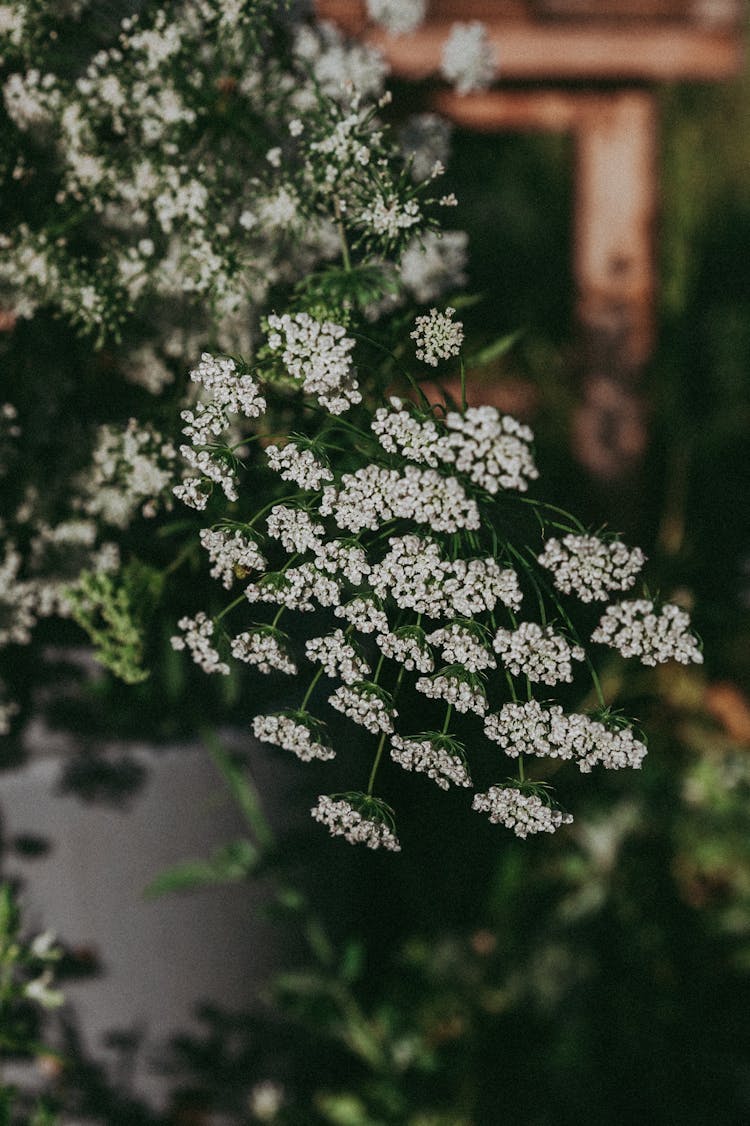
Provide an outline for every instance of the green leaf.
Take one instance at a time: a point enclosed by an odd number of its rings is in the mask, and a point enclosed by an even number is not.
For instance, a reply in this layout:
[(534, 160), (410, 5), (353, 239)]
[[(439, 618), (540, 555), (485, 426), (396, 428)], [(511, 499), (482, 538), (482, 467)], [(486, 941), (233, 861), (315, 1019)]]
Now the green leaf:
[(263, 813), (261, 804), (257, 791), (245, 772), (230, 756), (224, 749), (213, 731), (205, 728), (202, 732), (202, 738), (236, 802), (261, 845), (268, 847), (274, 845), (274, 837), (270, 826)]
[(494, 341), (479, 351), (467, 358), (466, 363), (467, 368), (482, 367), (507, 354), (516, 343), (525, 333), (526, 329), (520, 329)]
[(256, 869), (260, 856), (259, 851), (251, 841), (241, 838), (215, 851), (210, 858), (183, 862), (157, 876), (145, 889), (144, 895), (149, 898), (155, 898), (164, 894), (195, 889), (195, 888), (241, 881), (247, 878)]

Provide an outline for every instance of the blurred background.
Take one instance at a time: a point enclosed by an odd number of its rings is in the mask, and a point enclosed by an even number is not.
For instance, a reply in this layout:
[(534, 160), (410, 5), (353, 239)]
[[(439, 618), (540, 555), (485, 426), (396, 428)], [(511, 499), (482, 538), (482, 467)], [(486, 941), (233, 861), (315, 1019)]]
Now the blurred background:
[[(31, 927), (55, 927), (66, 945), (70, 1000), (49, 1034), (69, 1062), (30, 1069), (16, 1059), (9, 1076), (41, 1083), (66, 1122), (215, 1124), (262, 1121), (353, 1126), (553, 1126), (661, 1124), (743, 1126), (750, 1118), (750, 271), (750, 75), (745, 62), (735, 76), (708, 81), (579, 75), (508, 79), (501, 90), (523, 96), (647, 94), (652, 103), (653, 284), (637, 297), (653, 324), (608, 319), (582, 302), (577, 242), (582, 236), (580, 147), (574, 129), (454, 127), (446, 181), (460, 201), (452, 224), (469, 235), (467, 333), (479, 342), (518, 332), (514, 347), (476, 375), (471, 394), (531, 422), (548, 497), (592, 525), (619, 529), (648, 553), (651, 590), (689, 605), (706, 650), (703, 667), (604, 671), (608, 695), (639, 719), (650, 741), (643, 770), (606, 780), (566, 779), (566, 802), (578, 812), (569, 834), (531, 843), (517, 841), (478, 821), (450, 794), (426, 805), (419, 781), (397, 779), (404, 851), (397, 859), (356, 853), (309, 834), (305, 815), (317, 768), (279, 772), (263, 748), (249, 746), (243, 704), (165, 656), (161, 671), (134, 689), (79, 661), (75, 627), (49, 624), (47, 665), (26, 669), (28, 725), (4, 750), (2, 792), (5, 875), (22, 883)], [(195, 732), (220, 727), (223, 742), (244, 757), (259, 787), (284, 860), (258, 880), (143, 903), (142, 890), (165, 866), (218, 848), (241, 824)], [(40, 460), (64, 440), (54, 422), (60, 407), (80, 419), (112, 355), (91, 356), (84, 342), (51, 317), (40, 334), (37, 321), (4, 334), (1, 362), (13, 373), (45, 367), (53, 384), (36, 441)], [(739, 15), (730, 4), (655, 5), (673, 29), (687, 17), (710, 39)], [(393, 78), (395, 122), (434, 108), (435, 82)], [(577, 19), (601, 29), (603, 4), (570, 3)], [(545, 19), (566, 18), (553, 4), (538, 5)], [(638, 28), (647, 39), (650, 15), (644, 3)], [(39, 391), (20, 381), (15, 399)], [(14, 662), (37, 659), (20, 649)]]

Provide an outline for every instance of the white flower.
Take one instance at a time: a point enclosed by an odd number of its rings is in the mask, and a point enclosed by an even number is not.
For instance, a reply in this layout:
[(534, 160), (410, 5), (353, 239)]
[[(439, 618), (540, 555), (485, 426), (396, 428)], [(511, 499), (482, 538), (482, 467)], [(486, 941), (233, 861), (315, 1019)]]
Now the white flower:
[(512, 829), (517, 837), (524, 838), (531, 834), (542, 832), (553, 832), (562, 825), (572, 823), (573, 817), (549, 806), (535, 793), (524, 793), (515, 787), (494, 785), (487, 792), (476, 794), (472, 804), (474, 810), (488, 813), (490, 821), (494, 824), (502, 824)]
[(616, 603), (607, 608), (592, 636), (592, 640), (615, 648), (625, 657), (638, 657), (643, 665), (652, 666), (672, 660), (685, 664), (703, 662), (703, 655), (691, 630), (689, 614), (674, 604), (665, 603), (659, 613), (651, 601), (641, 599)]
[(194, 618), (184, 617), (178, 621), (178, 628), (183, 631), (184, 636), (176, 635), (171, 638), (172, 649), (181, 651), (187, 648), (193, 660), (205, 673), (213, 674), (229, 675), (230, 670), (228, 665), (220, 660), (218, 652), (211, 643), (214, 631), (214, 622), (201, 610)]
[(333, 634), (309, 639), (305, 644), (306, 657), (312, 662), (321, 664), (327, 676), (340, 679), (350, 685), (367, 678), (371, 672), (368, 664), (346, 639), (342, 630), (337, 629)]
[(554, 685), (562, 681), (569, 682), (573, 680), (572, 660), (583, 661), (586, 654), (580, 645), (572, 645), (562, 636), (555, 634), (551, 626), (543, 627), (533, 622), (524, 622), (514, 631), (499, 628), (493, 642), (494, 649), (501, 657), (506, 668), (515, 676), (523, 674), (533, 681)]
[(380, 607), (371, 599), (363, 597), (356, 597), (344, 605), (336, 606), (334, 610), (335, 616), (347, 620), (358, 632), (366, 634), (374, 633), (383, 634), (388, 632), (389, 626), (387, 617)]
[(416, 343), (416, 358), (431, 366), (437, 366), (440, 360), (459, 355), (464, 336), (462, 322), (455, 322), (451, 319), (455, 313), (455, 308), (447, 307), (444, 313), (439, 313), (437, 308), (432, 308), (427, 315), (418, 316), (415, 321), (415, 328), (410, 335)]
[(561, 541), (553, 537), (546, 541), (544, 552), (538, 556), (538, 562), (552, 572), (555, 588), (567, 594), (574, 593), (585, 603), (595, 600), (606, 601), (611, 591), (623, 591), (632, 587), (645, 561), (645, 556), (639, 548), (630, 550), (618, 540), (606, 542), (595, 536), (568, 534)]
[(331, 540), (320, 543), (312, 548), (315, 555), (315, 564), (321, 570), (334, 575), (342, 575), (346, 580), (354, 585), (359, 585), (369, 573), (371, 569), (364, 549), (353, 543), (349, 543), (343, 540)]
[(416, 200), (410, 200), (405, 203), (396, 195), (388, 196), (376, 195), (371, 203), (362, 209), (356, 217), (359, 224), (379, 235), (393, 240), (403, 231), (419, 223), (422, 219), (422, 213)]
[(342, 713), (374, 734), (385, 731), (389, 733), (393, 731), (393, 720), (398, 714), (388, 695), (376, 686), (365, 682), (361, 682), (350, 685), (342, 685), (329, 697), (328, 702), (334, 709)]
[(335, 757), (335, 751), (323, 738), (323, 724), (304, 713), (276, 713), (256, 716), (253, 722), (254, 735), (259, 741), (278, 746), (295, 754), (301, 761), (306, 762), (313, 760), (329, 760)]
[(434, 733), (403, 738), (394, 734), (391, 739), (391, 758), (406, 770), (424, 773), (441, 788), (447, 790), (451, 783), (463, 787), (470, 787), (472, 783), (464, 759), (456, 750), (455, 741), (448, 737)]
[(423, 673), (431, 673), (434, 668), (434, 660), (426, 641), (424, 631), (415, 626), (403, 626), (392, 632), (383, 633), (377, 636), (376, 642), (384, 655), (401, 663), (407, 671), (416, 670)]
[(489, 39), (484, 25), (476, 21), (469, 23), (454, 23), (449, 36), (443, 47), (441, 62), (441, 73), (449, 82), (453, 83), (457, 92), (463, 94), (488, 87), (495, 76), (497, 65), (496, 51)]
[(297, 666), (281, 643), (276, 632), (267, 627), (260, 626), (255, 629), (238, 634), (231, 642), (231, 653), (234, 658), (243, 662), (257, 667), (260, 672), (268, 674), (275, 670), (291, 675), (297, 674)]
[(440, 646), (443, 660), (447, 664), (459, 664), (470, 672), (479, 672), (489, 668), (496, 668), (496, 662), (492, 654), (477, 636), (475, 631), (460, 622), (454, 622), (447, 627), (432, 632), (427, 639), (431, 644)]
[(401, 472), (373, 464), (343, 475), (339, 487), (329, 486), (324, 489), (320, 512), (322, 516), (332, 515), (339, 527), (358, 533), (367, 528), (375, 531), (383, 524), (396, 519), (403, 519), (429, 525), (438, 531), (454, 532), (462, 528), (473, 529), (480, 527), (480, 515), (476, 504), (456, 478), (443, 476), (433, 469), (424, 470), (408, 465)]
[(507, 703), (498, 713), (487, 716), (484, 723), (486, 736), (501, 746), (509, 757), (515, 758), (524, 753), (563, 760), (575, 760), (582, 773), (588, 773), (597, 764), (609, 769), (639, 768), (648, 750), (628, 726), (609, 727), (599, 720), (582, 714), (565, 715), (559, 705), (541, 705), (536, 699), (523, 703)]
[(340, 602), (340, 587), (338, 583), (318, 570), (313, 563), (307, 562), (298, 567), (290, 567), (282, 572), (267, 572), (258, 582), (249, 584), (245, 590), (245, 596), (250, 603), (267, 602), (286, 607), (287, 609), (307, 612), (315, 610), (314, 599), (322, 606), (337, 606)]
[(318, 460), (310, 449), (300, 448), (293, 440), (282, 447), (271, 443), (265, 450), (269, 466), (279, 474), (283, 480), (292, 481), (304, 489), (318, 490), (322, 482), (333, 480), (333, 475), (329, 468)]
[(379, 24), (392, 34), (399, 35), (411, 33), (418, 28), (425, 18), (427, 0), (367, 0), (367, 9), (370, 19)]
[(291, 376), (301, 382), (305, 392), (316, 396), (321, 404), (334, 414), (340, 414), (362, 400), (354, 374), (350, 353), (356, 341), (346, 336), (346, 329), (332, 322), (318, 322), (305, 312), (293, 315), (269, 316), (268, 325), (271, 332), (268, 342), (272, 351), (281, 351), (283, 362)]
[(302, 553), (308, 550), (317, 550), (325, 531), (321, 524), (314, 524), (309, 514), (304, 510), (280, 504), (271, 509), (267, 521), (267, 531), (271, 538), (280, 540), (285, 550), (289, 552)]
[(230, 589), (236, 578), (246, 578), (248, 573), (256, 570), (261, 571), (267, 566), (267, 561), (260, 552), (254, 540), (247, 538), (240, 530), (216, 529), (202, 529), (200, 533), (200, 542), (208, 553), (211, 564), (210, 576), (221, 581), (225, 589)]
[(467, 673), (459, 666), (454, 665), (441, 670), (438, 674), (430, 677), (424, 676), (417, 680), (415, 686), (418, 691), (431, 698), (440, 699), (455, 707), (458, 712), (463, 713), (470, 711), (483, 716), (487, 709), (487, 699), (482, 684), (473, 674)]
[(518, 609), (522, 598), (515, 572), (511, 569), (501, 570), (495, 559), (443, 560), (438, 544), (431, 538), (408, 535), (390, 538), (388, 551), (379, 564), (373, 566), (370, 578), (371, 589), (381, 598), (391, 597), (401, 609), (411, 609), (433, 618), (461, 616), (468, 617), (486, 610), (492, 612), (499, 600), (511, 609)]
[(530, 446), (533, 436), (532, 431), (509, 416), (501, 416), (495, 408), (488, 406), (468, 409), (464, 414), (449, 411), (443, 422), (433, 418), (421, 418), (403, 405), (399, 399), (392, 398), (389, 407), (376, 410), (371, 426), (383, 448), (392, 453), (401, 452), (404, 457), (433, 467), (441, 464), (453, 466), (457, 472), (468, 475), (473, 482), (494, 495), (502, 488), (526, 491), (529, 481), (538, 477)]
[(251, 375), (247, 374), (239, 375), (234, 361), (227, 357), (215, 357), (208, 353), (202, 353), (199, 366), (189, 373), (192, 381), (201, 383), (217, 404), (232, 413), (241, 414), (249, 418), (255, 418), (265, 413), (266, 403)]
[[(344, 798), (337, 800), (322, 794), (311, 811), (313, 818), (327, 827), (332, 836), (343, 836), (350, 844), (363, 843), (368, 847), (373, 849), (382, 847), (391, 851), (400, 851), (401, 847), (393, 830), (383, 820), (365, 816)], [(377, 811), (377, 806), (373, 801), (370, 808)]]

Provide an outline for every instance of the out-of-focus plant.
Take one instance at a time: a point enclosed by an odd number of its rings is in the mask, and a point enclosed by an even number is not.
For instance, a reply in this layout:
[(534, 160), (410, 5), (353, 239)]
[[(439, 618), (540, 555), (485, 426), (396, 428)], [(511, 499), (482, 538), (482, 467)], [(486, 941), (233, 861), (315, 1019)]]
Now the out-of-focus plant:
[(62, 955), (51, 932), (44, 932), (29, 940), (23, 938), (21, 914), (13, 888), (6, 882), (0, 885), (0, 1120), (8, 1125), (25, 1122), (32, 1126), (52, 1126), (57, 1119), (49, 1108), (41, 1104), (32, 1108), (13, 1086), (4, 1083), (1, 1075), (3, 1060), (41, 1056), (52, 1058), (54, 1052), (40, 1037), (40, 1011), (58, 1008), (64, 1001), (63, 995), (54, 984), (54, 967)]

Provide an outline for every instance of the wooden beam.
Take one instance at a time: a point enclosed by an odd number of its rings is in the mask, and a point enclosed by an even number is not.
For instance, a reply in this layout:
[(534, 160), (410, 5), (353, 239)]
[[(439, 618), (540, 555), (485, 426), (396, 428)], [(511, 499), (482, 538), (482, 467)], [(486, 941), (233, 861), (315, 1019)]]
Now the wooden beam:
[[(626, 80), (639, 81), (715, 80), (736, 75), (741, 67), (742, 55), (738, 36), (675, 24), (644, 24), (612, 27), (604, 24), (551, 26), (513, 22), (502, 23), (493, 21), (486, 25), (489, 38), (495, 48), (498, 61), (497, 78), (504, 81)], [(439, 73), (443, 47), (450, 32), (451, 23), (426, 25), (411, 35), (394, 37), (375, 29), (368, 30), (363, 40), (382, 52), (395, 75), (412, 80), (421, 80)]]
[[(736, 75), (742, 67), (741, 35), (731, 28), (714, 28), (684, 21), (531, 20), (510, 16), (484, 20), (499, 61), (497, 78), (502, 81), (584, 81), (588, 80), (639, 81), (715, 80)], [(453, 24), (452, 19), (429, 20), (411, 35), (393, 36), (367, 22), (364, 5), (354, 0), (316, 0), (317, 17), (330, 20), (382, 52), (394, 74), (410, 80), (420, 80), (439, 74), (443, 47)]]

